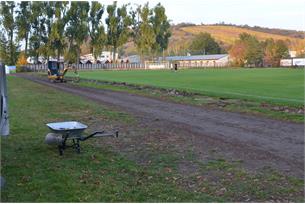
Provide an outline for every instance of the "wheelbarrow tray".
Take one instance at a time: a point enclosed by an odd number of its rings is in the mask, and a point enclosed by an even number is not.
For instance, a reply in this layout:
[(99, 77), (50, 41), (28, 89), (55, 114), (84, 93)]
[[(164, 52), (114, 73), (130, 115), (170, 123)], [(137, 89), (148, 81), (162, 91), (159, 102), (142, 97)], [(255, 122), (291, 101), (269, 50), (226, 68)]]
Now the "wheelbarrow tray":
[(64, 135), (69, 135), (69, 137), (81, 137), (81, 135), (83, 132), (88, 126), (76, 121), (69, 121), (65, 122), (61, 122), (51, 123), (46, 124), (52, 132), (57, 134)]

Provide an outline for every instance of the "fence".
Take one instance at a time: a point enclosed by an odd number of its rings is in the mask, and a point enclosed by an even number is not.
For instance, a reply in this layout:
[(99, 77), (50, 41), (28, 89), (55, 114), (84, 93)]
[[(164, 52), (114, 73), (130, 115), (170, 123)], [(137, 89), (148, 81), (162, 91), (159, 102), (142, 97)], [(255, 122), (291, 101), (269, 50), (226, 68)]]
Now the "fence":
[[(96, 70), (100, 69), (105, 70), (125, 70), (144, 69), (166, 69), (170, 68), (170, 63), (168, 62), (163, 62), (159, 63), (155, 62), (155, 63), (150, 62), (148, 63), (131, 63), (111, 64), (73, 64), (71, 65), (77, 67), (78, 70)], [(47, 64), (27, 64), (29, 65), (24, 65), (24, 68), (29, 71), (36, 72), (42, 72), (47, 70)]]
[[(169, 62), (148, 62), (148, 61), (144, 63), (130, 63), (110, 64), (112, 63), (106, 64), (71, 64), (76, 67), (77, 67), (78, 70), (126, 70), (149, 69), (168, 69), (173, 68), (173, 64)], [(226, 68), (229, 66), (228, 63), (214, 63), (212, 64), (191, 62), (187, 63), (178, 63), (178, 67), (181, 68)], [(27, 64), (29, 65), (24, 65), (24, 67), (27, 71), (38, 72), (43, 72), (47, 70), (47, 64)]]

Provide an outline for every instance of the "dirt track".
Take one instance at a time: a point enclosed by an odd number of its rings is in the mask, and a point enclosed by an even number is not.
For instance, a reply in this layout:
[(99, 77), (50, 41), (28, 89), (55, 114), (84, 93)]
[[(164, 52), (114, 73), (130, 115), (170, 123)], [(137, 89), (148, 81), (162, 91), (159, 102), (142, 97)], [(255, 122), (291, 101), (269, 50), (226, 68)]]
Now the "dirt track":
[[(142, 127), (153, 130), (156, 137), (139, 138), (131, 143), (139, 143), (133, 145), (141, 145), (141, 142), (148, 138), (155, 142), (165, 142), (177, 147), (177, 151), (183, 150), (186, 146), (191, 148), (199, 159), (204, 160), (211, 156), (210, 151), (218, 153), (227, 159), (234, 161), (239, 160), (243, 161), (243, 164), (250, 169), (258, 169), (267, 166), (275, 168), (285, 173), (303, 178), (304, 174), (304, 128), (303, 124), (292, 123), (229, 112), (173, 103), (131, 94), (106, 90), (100, 90), (89, 88), (81, 88), (66, 84), (53, 84), (43, 80), (27, 75), (18, 75), (21, 77), (26, 78), (41, 84), (46, 84), (59, 90), (78, 95), (101, 103), (131, 114), (138, 118)], [(137, 130), (130, 127), (128, 132)], [(127, 132), (124, 136), (128, 137)]]

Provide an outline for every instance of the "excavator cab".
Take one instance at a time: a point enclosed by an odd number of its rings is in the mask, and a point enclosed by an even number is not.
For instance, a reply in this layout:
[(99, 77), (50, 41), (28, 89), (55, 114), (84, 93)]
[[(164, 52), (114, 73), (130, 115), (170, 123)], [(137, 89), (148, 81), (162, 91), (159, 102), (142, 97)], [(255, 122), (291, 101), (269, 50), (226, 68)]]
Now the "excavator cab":
[[(48, 79), (53, 82), (65, 82), (64, 77), (66, 73), (68, 70), (68, 68), (64, 68), (64, 64), (57, 61), (48, 61)], [(63, 69), (63, 71), (60, 70)]]

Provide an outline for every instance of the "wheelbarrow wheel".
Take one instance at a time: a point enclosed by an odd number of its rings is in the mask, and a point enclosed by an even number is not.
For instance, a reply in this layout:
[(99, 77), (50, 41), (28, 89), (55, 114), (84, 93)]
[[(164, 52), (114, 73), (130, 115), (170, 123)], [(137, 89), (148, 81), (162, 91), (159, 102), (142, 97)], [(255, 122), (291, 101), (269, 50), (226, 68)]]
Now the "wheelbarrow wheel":
[(80, 145), (78, 143), (76, 146), (76, 151), (79, 155), (80, 153)]
[(64, 151), (63, 150), (60, 146), (58, 149), (59, 149), (59, 155), (62, 156)]

